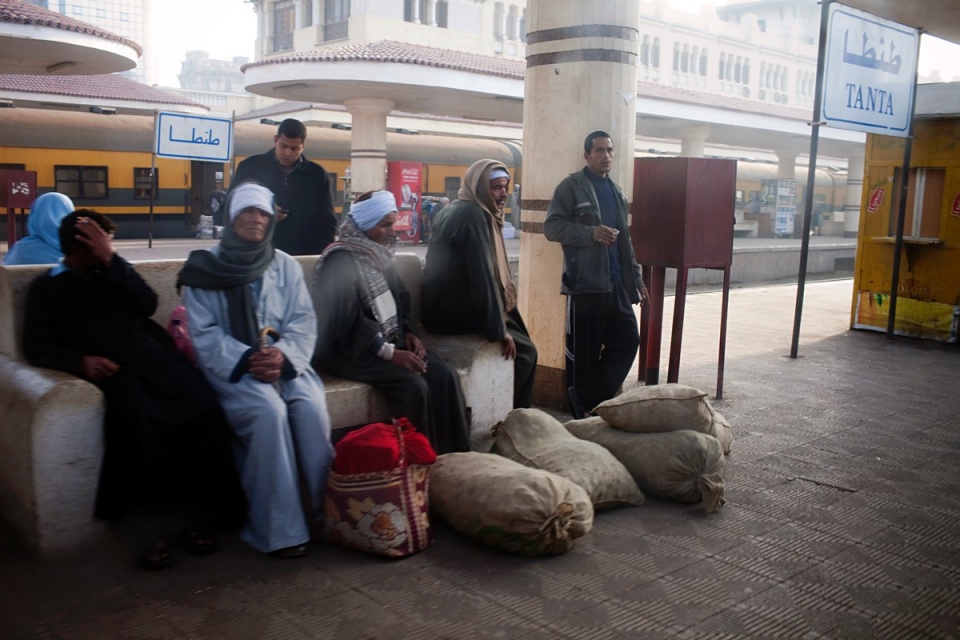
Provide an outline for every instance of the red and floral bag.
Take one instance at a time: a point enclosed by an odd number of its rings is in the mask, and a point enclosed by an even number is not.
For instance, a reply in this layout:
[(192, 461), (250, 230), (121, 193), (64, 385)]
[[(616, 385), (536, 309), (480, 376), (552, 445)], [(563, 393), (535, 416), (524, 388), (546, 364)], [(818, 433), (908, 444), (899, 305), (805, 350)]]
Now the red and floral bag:
[(337, 456), (328, 478), (325, 505), (325, 533), (329, 541), (352, 548), (392, 558), (401, 558), (421, 551), (433, 544), (428, 515), (428, 481), (430, 466), (436, 459), (436, 454), (425, 437), (404, 418), (392, 423), (373, 423), (346, 435), (336, 446)]

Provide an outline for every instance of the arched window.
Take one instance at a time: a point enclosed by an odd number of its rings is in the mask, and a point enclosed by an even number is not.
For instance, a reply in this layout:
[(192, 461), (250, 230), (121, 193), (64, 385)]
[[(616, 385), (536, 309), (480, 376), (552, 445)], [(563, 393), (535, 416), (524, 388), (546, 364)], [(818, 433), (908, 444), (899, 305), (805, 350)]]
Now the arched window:
[(738, 83), (742, 83), (742, 57), (737, 55), (734, 68), (734, 81)]
[(506, 34), (507, 32), (507, 39), (514, 40), (519, 40), (519, 29), (517, 7), (514, 5), (510, 5), (508, 12), (507, 25)]
[(680, 65), (681, 45), (676, 41), (674, 45), (673, 64), (673, 71), (679, 71)]
[(719, 57), (719, 61), (718, 78), (723, 81), (726, 77), (725, 74), (726, 58), (726, 54), (723, 52), (721, 52)]
[(526, 18), (527, 16), (527, 12), (524, 8), (519, 23), (519, 39), (525, 43), (527, 32), (527, 22)]
[(750, 63), (749, 58), (745, 58), (743, 68), (742, 76), (742, 80), (743, 84), (749, 84), (750, 80), (749, 79)]
[(701, 51), (699, 62), (699, 75), (705, 77), (707, 76), (708, 62), (707, 51), (704, 47)]
[(652, 66), (655, 68), (660, 68), (660, 37), (655, 37), (654, 41), (651, 59)]
[(690, 68), (690, 48), (688, 44), (684, 44), (682, 48), (680, 70), (685, 73), (689, 72)]
[(734, 68), (735, 58), (732, 54), (727, 57), (726, 65), (725, 76), (727, 80), (734, 80)]
[(644, 35), (641, 43), (640, 52), (640, 62), (642, 66), (650, 66), (650, 38), (648, 35)]
[(788, 81), (788, 69), (783, 66), (781, 78), (779, 86), (780, 91), (785, 92), (787, 91)]

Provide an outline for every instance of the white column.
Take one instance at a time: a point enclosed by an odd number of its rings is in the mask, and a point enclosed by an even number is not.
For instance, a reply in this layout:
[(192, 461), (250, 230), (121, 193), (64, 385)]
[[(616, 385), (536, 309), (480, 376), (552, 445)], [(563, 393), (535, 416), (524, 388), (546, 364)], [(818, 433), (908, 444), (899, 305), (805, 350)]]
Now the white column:
[(437, 26), (436, 17), (436, 0), (427, 0), (426, 5), (427, 15), (421, 18), (425, 18), (424, 22), (430, 26)]
[(681, 149), (680, 156), (687, 157), (704, 157), (705, 153), (705, 143), (712, 131), (709, 125), (686, 127), (680, 131), (681, 143)]
[(386, 165), (386, 117), (396, 104), (392, 100), (370, 98), (347, 100), (343, 104), (352, 117), (351, 150), (352, 184), (351, 190), (355, 193), (361, 193), (372, 190), (381, 190), (385, 188)]
[(797, 152), (793, 150), (781, 150), (775, 151), (778, 158), (778, 172), (777, 177), (781, 179), (796, 179)]
[(519, 307), (539, 353), (534, 404), (559, 407), (565, 402), (564, 361), (565, 298), (559, 293), (563, 265), (561, 245), (546, 240), (543, 234), (544, 220), (554, 189), (565, 176), (583, 167), (583, 139), (593, 130), (603, 130), (611, 134), (615, 147), (614, 166), (610, 176), (621, 186), (628, 199), (632, 197), (634, 140), (636, 127), (636, 104), (639, 3), (634, 0), (606, 0), (597, 3), (578, 0), (529, 0), (528, 7), (524, 117), (523, 209), (521, 229)]
[(858, 236), (864, 173), (864, 155), (856, 155), (848, 158), (848, 167), (845, 203), (843, 209), (844, 216), (843, 229), (843, 236), (852, 238)]

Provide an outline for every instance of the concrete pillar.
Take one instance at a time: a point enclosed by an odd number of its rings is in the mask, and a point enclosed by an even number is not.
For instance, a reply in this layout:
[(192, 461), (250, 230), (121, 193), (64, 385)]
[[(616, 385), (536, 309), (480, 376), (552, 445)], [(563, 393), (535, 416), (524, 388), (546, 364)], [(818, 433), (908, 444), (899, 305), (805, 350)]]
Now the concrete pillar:
[(583, 167), (583, 140), (593, 129), (610, 132), (616, 149), (611, 177), (622, 187), (628, 199), (632, 199), (634, 139), (636, 126), (636, 97), (639, 3), (634, 0), (606, 0), (602, 2), (584, 2), (580, 0), (529, 0), (528, 5), (527, 62), (524, 103), (524, 147), (522, 221), (521, 228), (519, 306), (540, 355), (533, 403), (557, 408), (565, 404), (564, 360), (565, 298), (559, 294), (562, 269), (561, 245), (547, 241), (543, 235), (543, 223), (555, 187), (565, 176)]
[(780, 179), (796, 179), (796, 175), (797, 153), (792, 150), (777, 150), (776, 154), (778, 158), (778, 172), (777, 177)]
[(356, 194), (371, 190), (380, 190), (385, 188), (386, 165), (386, 117), (396, 104), (392, 100), (371, 98), (347, 100), (343, 104), (352, 117), (351, 150), (352, 184), (351, 190)]
[(848, 158), (848, 169), (846, 194), (844, 208), (843, 236), (849, 238), (858, 237), (864, 174), (864, 167), (865, 159), (863, 155), (856, 155)]
[(680, 130), (681, 146), (680, 156), (687, 157), (704, 157), (705, 153), (705, 143), (712, 131), (710, 126), (709, 125), (697, 126), (687, 127)]

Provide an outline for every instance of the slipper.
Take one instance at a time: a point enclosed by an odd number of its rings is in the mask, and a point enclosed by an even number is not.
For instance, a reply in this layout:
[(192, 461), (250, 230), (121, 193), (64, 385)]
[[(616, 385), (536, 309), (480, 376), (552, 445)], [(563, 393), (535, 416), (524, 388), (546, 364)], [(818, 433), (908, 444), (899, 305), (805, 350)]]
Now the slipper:
[(194, 554), (201, 555), (213, 553), (218, 550), (218, 542), (216, 537), (197, 530), (193, 530), (185, 533), (184, 544), (186, 550)]
[(290, 559), (291, 558), (300, 558), (307, 555), (307, 548), (306, 544), (301, 544), (275, 550), (271, 552), (271, 555), (280, 558)]
[(148, 571), (152, 571), (164, 569), (173, 564), (173, 558), (165, 542), (161, 540), (156, 543), (149, 549), (141, 553), (138, 559), (138, 563), (141, 569)]

